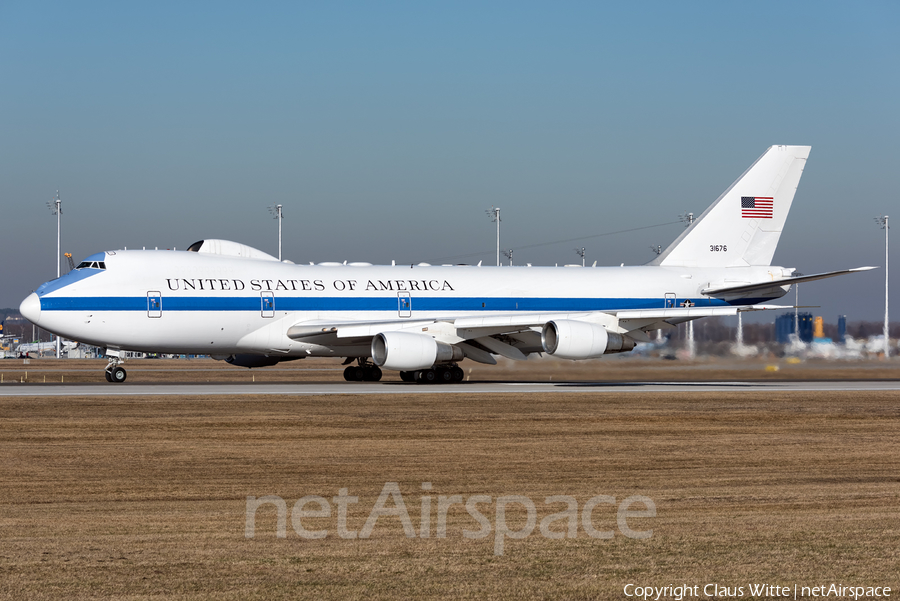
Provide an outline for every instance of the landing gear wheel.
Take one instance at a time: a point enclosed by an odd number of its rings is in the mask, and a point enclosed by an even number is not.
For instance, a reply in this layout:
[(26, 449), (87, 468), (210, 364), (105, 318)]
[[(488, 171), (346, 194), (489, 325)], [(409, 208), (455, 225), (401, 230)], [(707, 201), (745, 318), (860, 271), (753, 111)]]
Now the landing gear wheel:
[(403, 382), (415, 382), (416, 380), (415, 376), (416, 372), (404, 371), (399, 372), (400, 377)]
[(109, 372), (107, 372), (112, 382), (119, 383), (126, 381), (127, 374), (126, 370), (120, 366), (116, 366)]
[(113, 382), (112, 376), (109, 370), (105, 370), (104, 372), (107, 382)]
[(457, 366), (453, 366), (450, 370), (452, 377), (452, 382), (462, 382), (465, 376), (464, 372), (461, 368)]
[(377, 382), (381, 380), (383, 374), (379, 367), (373, 365), (369, 367), (366, 371), (366, 381)]
[(353, 382), (364, 381), (366, 373), (362, 367), (358, 366), (348, 366), (344, 371), (344, 376), (345, 380)]
[(433, 384), (437, 379), (437, 374), (434, 369), (428, 369), (426, 370), (421, 370), (416, 372), (416, 381), (419, 383)]
[(437, 381), (441, 383), (451, 383), (453, 380), (453, 375), (450, 369), (445, 368), (441, 368), (436, 371)]

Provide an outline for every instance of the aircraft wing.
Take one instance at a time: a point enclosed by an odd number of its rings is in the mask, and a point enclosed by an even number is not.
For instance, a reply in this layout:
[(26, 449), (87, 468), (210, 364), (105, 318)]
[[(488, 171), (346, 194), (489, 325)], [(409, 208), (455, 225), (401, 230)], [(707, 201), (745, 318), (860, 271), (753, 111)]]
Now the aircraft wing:
[(793, 284), (829, 278), (845, 274), (872, 270), (877, 268), (873, 266), (867, 266), (856, 268), (816, 274), (792, 277), (776, 280), (732, 286), (728, 286), (708, 288), (701, 291), (703, 295), (715, 296), (733, 294), (739, 294), (767, 290), (778, 287), (788, 286)]
[(612, 331), (626, 335), (640, 342), (649, 342), (648, 331), (674, 327), (675, 324), (703, 317), (736, 315), (740, 311), (756, 311), (788, 308), (775, 305), (751, 305), (745, 306), (661, 308), (657, 309), (635, 309), (601, 312), (509, 314), (495, 314), (486, 316), (420, 320), (356, 321), (310, 321), (297, 323), (288, 329), (287, 336), (292, 339), (330, 346), (346, 346), (363, 344), (379, 333), (393, 331), (402, 331), (427, 334), (444, 343), (461, 346), (469, 357), (479, 362), (494, 363), (493, 354), (517, 360), (525, 360), (528, 353), (541, 352), (541, 329), (548, 321), (567, 320), (582, 321), (601, 325)]

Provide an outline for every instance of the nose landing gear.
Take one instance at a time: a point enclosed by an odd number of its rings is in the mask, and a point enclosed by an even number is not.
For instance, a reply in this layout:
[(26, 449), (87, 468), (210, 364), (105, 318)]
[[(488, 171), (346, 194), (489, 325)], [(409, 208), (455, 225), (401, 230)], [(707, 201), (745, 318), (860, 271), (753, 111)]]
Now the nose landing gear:
[(122, 352), (110, 350), (108, 349), (106, 352), (109, 362), (105, 369), (105, 376), (107, 381), (113, 383), (120, 383), (125, 381), (127, 376), (127, 371), (120, 365), (125, 361), (121, 356)]
[(110, 369), (105, 370), (105, 375), (108, 382), (120, 383), (125, 381), (127, 374), (126, 370), (119, 366), (115, 366)]

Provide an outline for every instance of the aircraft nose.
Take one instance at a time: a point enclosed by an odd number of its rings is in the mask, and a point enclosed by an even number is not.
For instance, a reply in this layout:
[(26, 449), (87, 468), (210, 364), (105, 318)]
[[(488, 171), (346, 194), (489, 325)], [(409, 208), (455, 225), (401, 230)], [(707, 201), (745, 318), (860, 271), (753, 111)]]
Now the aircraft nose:
[(41, 302), (36, 293), (32, 293), (25, 299), (21, 302), (19, 309), (20, 313), (28, 320), (35, 324), (39, 323), (41, 315)]

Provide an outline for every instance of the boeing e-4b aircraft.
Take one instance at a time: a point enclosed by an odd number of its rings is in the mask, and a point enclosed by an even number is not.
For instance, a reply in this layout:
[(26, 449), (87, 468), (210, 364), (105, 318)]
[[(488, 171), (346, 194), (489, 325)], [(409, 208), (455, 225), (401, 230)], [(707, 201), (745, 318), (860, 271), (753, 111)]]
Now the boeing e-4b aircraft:
[(124, 382), (124, 351), (206, 354), (239, 366), (260, 367), (309, 356), (347, 358), (346, 379), (379, 381), (383, 369), (397, 370), (404, 381), (461, 381), (464, 373), (456, 364), (465, 359), (494, 365), (498, 356), (520, 361), (537, 352), (576, 361), (634, 349), (635, 343), (651, 341), (647, 333), (694, 319), (771, 308), (767, 303), (786, 294), (794, 284), (872, 268), (868, 267), (796, 277), (793, 269), (770, 265), (810, 150), (809, 146), (772, 146), (657, 258), (644, 266), (585, 268), (400, 265), (374, 266), (366, 263), (298, 265), (231, 241), (206, 240), (193, 244), (186, 252), (108, 251), (92, 255), (67, 274), (42, 285), (21, 303), (20, 312), (30, 321), (62, 337), (105, 348), (110, 361), (106, 369), (107, 381)]

